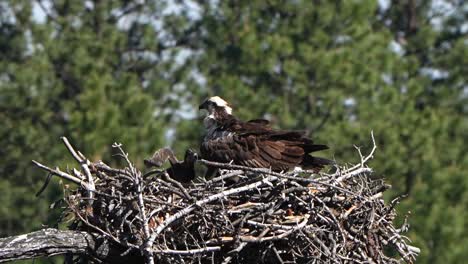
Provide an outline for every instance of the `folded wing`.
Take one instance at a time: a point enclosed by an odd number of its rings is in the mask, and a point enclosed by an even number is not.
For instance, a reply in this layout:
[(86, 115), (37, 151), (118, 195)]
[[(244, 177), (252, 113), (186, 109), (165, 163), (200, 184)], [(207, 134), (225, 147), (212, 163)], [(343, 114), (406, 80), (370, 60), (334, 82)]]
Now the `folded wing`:
[(201, 153), (204, 158), (214, 161), (227, 163), (232, 162), (235, 164), (258, 168), (270, 168), (274, 171), (287, 171), (297, 166), (301, 166), (305, 169), (319, 169), (326, 165), (331, 164), (334, 162), (323, 158), (314, 157), (308, 154), (315, 151), (327, 149), (327, 145), (314, 144), (312, 140), (306, 137), (304, 131), (277, 131), (272, 129), (266, 120), (252, 120), (244, 123), (240, 122), (234, 122), (223, 128), (233, 133), (229, 136), (203, 141), (201, 149)]

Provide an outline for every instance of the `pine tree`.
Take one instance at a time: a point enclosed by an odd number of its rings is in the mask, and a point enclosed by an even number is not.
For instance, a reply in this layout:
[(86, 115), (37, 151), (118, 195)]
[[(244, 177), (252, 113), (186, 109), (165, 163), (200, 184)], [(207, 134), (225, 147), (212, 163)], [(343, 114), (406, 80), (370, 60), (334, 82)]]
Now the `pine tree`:
[(395, 168), (401, 172), (400, 176), (405, 182), (405, 189), (409, 196), (403, 203), (404, 209), (413, 211), (411, 222), (413, 226), (411, 236), (422, 248), (423, 253), (419, 259), (420, 263), (462, 263), (468, 256), (465, 249), (468, 242), (465, 227), (467, 225), (466, 210), (468, 206), (466, 190), (468, 181), (462, 174), (468, 169), (468, 149), (463, 142), (468, 138), (467, 128), (468, 124), (467, 114), (466, 77), (468, 73), (468, 49), (466, 41), (466, 30), (467, 4), (462, 1), (410, 1), (396, 1), (389, 6), (387, 10), (381, 10), (382, 25), (389, 26), (394, 36), (394, 44), (400, 48), (399, 54), (404, 71), (394, 85), (405, 89), (406, 94), (413, 94), (412, 106), (402, 121), (402, 135), (407, 149), (400, 166)]
[[(178, 40), (186, 22), (171, 15), (162, 14), (164, 3), (157, 1), (147, 4), (140, 1), (3, 1), (0, 5), (0, 58), (0, 114), (2, 121), (0, 132), (1, 179), (0, 184), (0, 235), (16, 234), (40, 228), (43, 223), (54, 225), (53, 219), (57, 219), (48, 208), (49, 204), (59, 197), (62, 189), (54, 180), (39, 199), (34, 196), (45, 180), (45, 175), (32, 166), (31, 159), (58, 165), (75, 163), (64, 157), (65, 149), (58, 144), (61, 136), (66, 136), (88, 156), (94, 159), (115, 162), (111, 146), (113, 142), (123, 143), (133, 160), (141, 161), (156, 149), (165, 145), (165, 135), (170, 126), (170, 121), (177, 117), (173, 110), (179, 108), (177, 93), (172, 91), (180, 82), (188, 79), (188, 66), (176, 61), (185, 44)], [(157, 22), (170, 25), (163, 30), (153, 25)]]
[[(403, 202), (401, 214), (411, 211), (410, 223), (413, 227), (410, 236), (423, 251), (419, 261), (431, 263), (449, 260), (454, 263), (466, 260), (466, 219), (466, 177), (462, 176), (467, 167), (467, 148), (463, 142), (467, 139), (466, 90), (467, 63), (466, 26), (466, 4), (461, 2), (427, 1), (396, 1), (380, 5), (375, 1), (297, 1), (284, 3), (279, 1), (222, 1), (202, 4), (198, 44), (201, 51), (196, 59), (197, 71), (203, 76), (206, 83), (204, 93), (221, 95), (234, 104), (234, 113), (244, 119), (266, 117), (282, 128), (309, 129), (316, 140), (331, 147), (330, 154), (339, 161), (349, 161), (358, 157), (353, 145), (362, 146), (364, 152), (370, 144), (369, 134), (373, 129), (379, 148), (373, 164), (377, 177), (386, 177), (393, 186), (393, 194), (388, 200), (403, 194), (409, 195)], [(181, 126), (177, 134), (189, 138), (185, 129)], [(447, 11), (437, 5), (453, 6)], [(440, 13), (433, 19), (435, 11)]]

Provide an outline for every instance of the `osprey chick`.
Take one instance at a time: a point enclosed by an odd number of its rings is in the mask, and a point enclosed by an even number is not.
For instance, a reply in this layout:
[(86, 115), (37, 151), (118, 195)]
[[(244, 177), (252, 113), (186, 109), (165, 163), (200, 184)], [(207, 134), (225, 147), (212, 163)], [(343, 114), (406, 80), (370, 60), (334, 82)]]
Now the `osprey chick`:
[(144, 164), (148, 167), (160, 167), (164, 165), (168, 160), (171, 166), (165, 170), (171, 178), (177, 181), (184, 183), (188, 183), (195, 178), (195, 170), (194, 165), (197, 159), (197, 153), (190, 149), (186, 150), (185, 155), (183, 161), (179, 161), (171, 149), (167, 148), (163, 148), (156, 151), (150, 159), (144, 159)]
[(204, 120), (204, 125), (207, 131), (205, 136), (201, 145), (201, 157), (207, 160), (225, 163), (230, 163), (257, 168), (270, 168), (274, 171), (287, 171), (299, 166), (305, 169), (309, 169), (320, 170), (325, 165), (333, 164), (334, 162), (330, 160), (309, 155), (311, 152), (328, 149), (326, 145), (313, 144), (313, 141), (305, 136), (305, 132), (301, 131), (293, 131), (275, 130), (270, 127), (269, 121), (262, 119), (257, 119), (244, 122), (238, 119), (232, 115), (232, 109), (227, 102), (218, 96), (214, 96), (204, 101), (198, 108), (208, 110), (208, 114)]

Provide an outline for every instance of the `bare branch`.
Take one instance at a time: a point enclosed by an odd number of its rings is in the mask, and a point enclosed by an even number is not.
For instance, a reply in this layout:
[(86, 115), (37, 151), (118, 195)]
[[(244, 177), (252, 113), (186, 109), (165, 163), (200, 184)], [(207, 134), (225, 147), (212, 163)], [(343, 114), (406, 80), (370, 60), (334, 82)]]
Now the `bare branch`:
[(43, 257), (47, 257), (64, 254), (84, 255), (94, 259), (98, 259), (110, 263), (121, 263), (138, 262), (140, 258), (137, 256), (119, 256), (109, 243), (105, 243), (99, 236), (91, 233), (79, 231), (65, 230), (61, 230), (50, 228), (22, 235), (0, 238), (0, 263), (11, 261)]
[(87, 180), (88, 189), (88, 196), (91, 200), (94, 196), (93, 191), (95, 191), (95, 185), (94, 180), (89, 168), (90, 162), (80, 153), (75, 151), (73, 147), (70, 143), (66, 137), (61, 137), (62, 140), (69, 151), (72, 155), (78, 162), (80, 164), (83, 171), (86, 176)]
[(67, 173), (61, 171), (57, 168), (58, 169), (52, 169), (34, 160), (32, 162), (38, 167), (50, 173), (66, 180), (68, 180), (72, 182), (82, 186), (87, 190), (91, 190), (91, 188), (88, 183), (85, 182), (80, 179), (73, 176)]

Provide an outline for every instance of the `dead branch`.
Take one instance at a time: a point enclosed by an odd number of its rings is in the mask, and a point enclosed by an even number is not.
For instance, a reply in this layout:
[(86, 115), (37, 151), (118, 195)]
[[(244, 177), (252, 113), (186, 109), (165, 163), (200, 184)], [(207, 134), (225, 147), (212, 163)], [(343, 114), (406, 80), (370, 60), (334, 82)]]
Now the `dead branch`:
[(141, 257), (133, 255), (122, 256), (116, 257), (121, 249), (115, 248), (97, 235), (92, 233), (72, 230), (59, 230), (51, 228), (47, 228), (42, 230), (17, 236), (13, 236), (4, 238), (0, 238), (0, 263), (16, 260), (27, 259), (42, 257), (48, 257), (56, 255), (67, 254), (82, 255), (88, 258), (101, 260), (110, 263), (127, 263), (130, 261), (141, 261)]

